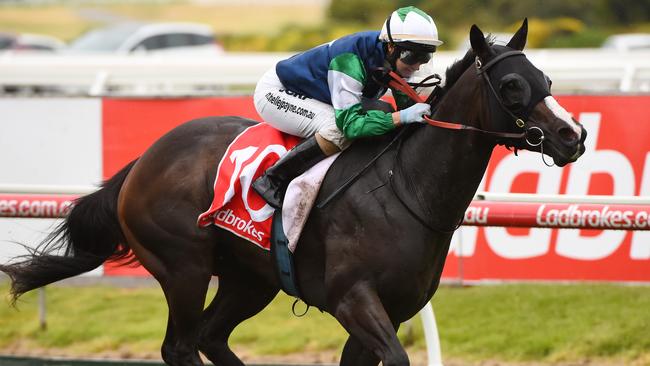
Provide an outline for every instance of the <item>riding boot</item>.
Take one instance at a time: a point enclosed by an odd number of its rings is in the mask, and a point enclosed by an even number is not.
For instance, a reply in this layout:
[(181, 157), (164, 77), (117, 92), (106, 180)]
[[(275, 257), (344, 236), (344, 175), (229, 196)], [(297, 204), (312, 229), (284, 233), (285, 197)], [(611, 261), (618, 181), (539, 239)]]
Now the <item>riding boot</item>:
[(281, 208), (286, 190), (291, 180), (303, 173), (318, 162), (325, 158), (326, 154), (322, 151), (314, 136), (312, 136), (297, 145), (283, 156), (261, 176), (255, 180), (252, 184), (253, 189), (271, 206), (277, 209)]

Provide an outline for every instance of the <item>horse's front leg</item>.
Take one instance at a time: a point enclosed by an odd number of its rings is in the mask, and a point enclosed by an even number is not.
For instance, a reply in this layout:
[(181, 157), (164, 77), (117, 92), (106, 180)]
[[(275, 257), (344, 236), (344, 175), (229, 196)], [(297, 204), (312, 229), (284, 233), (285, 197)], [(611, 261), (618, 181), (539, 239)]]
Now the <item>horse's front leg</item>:
[(354, 365), (361, 365), (365, 366), (376, 365), (380, 359), (384, 366), (409, 366), (409, 359), (404, 349), (397, 338), (396, 329), (400, 324), (392, 322), (382, 304), (375, 290), (366, 283), (361, 282), (355, 285), (334, 304), (334, 315), (337, 319), (350, 334), (350, 338), (346, 344), (341, 360), (341, 366)]
[(355, 336), (349, 336), (345, 344), (341, 358), (341, 365), (370, 366), (375, 366), (379, 364), (380, 360), (373, 352), (365, 348), (365, 347)]

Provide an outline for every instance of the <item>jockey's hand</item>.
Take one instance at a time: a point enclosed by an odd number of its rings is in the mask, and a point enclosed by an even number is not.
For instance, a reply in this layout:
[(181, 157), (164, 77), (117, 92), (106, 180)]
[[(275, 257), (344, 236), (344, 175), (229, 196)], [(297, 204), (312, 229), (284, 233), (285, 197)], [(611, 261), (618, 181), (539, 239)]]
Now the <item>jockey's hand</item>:
[(421, 123), (425, 122), (423, 116), (431, 114), (431, 108), (429, 104), (423, 103), (417, 103), (399, 112), (400, 118), (400, 123), (405, 124), (414, 123), (416, 122)]

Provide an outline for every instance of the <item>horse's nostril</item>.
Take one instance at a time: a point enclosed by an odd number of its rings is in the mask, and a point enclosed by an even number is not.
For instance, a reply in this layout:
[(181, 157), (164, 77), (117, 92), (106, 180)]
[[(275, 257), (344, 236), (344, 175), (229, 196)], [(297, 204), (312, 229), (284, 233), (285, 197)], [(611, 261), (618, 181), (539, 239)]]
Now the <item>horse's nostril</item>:
[(558, 130), (558, 133), (563, 142), (570, 144), (572, 144), (578, 141), (579, 137), (578, 135), (572, 128), (568, 127), (563, 127)]

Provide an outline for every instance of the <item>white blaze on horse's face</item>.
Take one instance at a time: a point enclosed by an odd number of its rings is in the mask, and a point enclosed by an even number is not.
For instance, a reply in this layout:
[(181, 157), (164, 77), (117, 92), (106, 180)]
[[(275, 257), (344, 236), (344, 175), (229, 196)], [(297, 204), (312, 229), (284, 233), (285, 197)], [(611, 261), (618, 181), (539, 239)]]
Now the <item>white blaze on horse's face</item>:
[(569, 112), (560, 105), (553, 96), (548, 96), (544, 98), (544, 102), (548, 109), (559, 119), (567, 123), (573, 130), (577, 135), (580, 140), (581, 136), (582, 130), (574, 120)]

